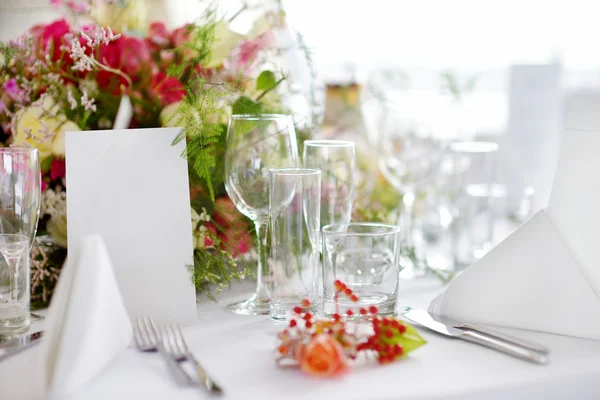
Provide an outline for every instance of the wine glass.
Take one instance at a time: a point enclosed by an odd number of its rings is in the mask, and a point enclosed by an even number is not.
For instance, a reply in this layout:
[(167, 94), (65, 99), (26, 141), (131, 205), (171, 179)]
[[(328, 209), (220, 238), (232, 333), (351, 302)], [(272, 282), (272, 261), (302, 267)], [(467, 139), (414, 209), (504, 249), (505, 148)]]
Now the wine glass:
[(289, 115), (266, 114), (262, 115), (234, 115), (230, 118), (227, 135), (225, 158), (225, 189), (238, 210), (254, 222), (258, 239), (257, 244), (258, 261), (257, 266), (257, 285), (255, 293), (247, 300), (228, 305), (229, 310), (239, 314), (254, 315), (268, 315), (270, 310), (268, 291), (265, 282), (265, 249), (269, 216), (269, 169), (288, 167), (299, 167), (299, 159), (293, 120)]
[(347, 224), (350, 222), (355, 190), (354, 180), (355, 164), (355, 143), (351, 141), (335, 140), (304, 140), (303, 163), (304, 167), (321, 169), (321, 226), (337, 223)]
[(37, 149), (21, 148), (0, 148), (0, 252), (4, 259), (5, 263), (0, 264), (0, 334), (18, 334), (27, 330), (30, 323), (29, 308), (30, 304), (29, 261), (29, 251), (35, 237), (39, 216), (41, 196), (41, 179), (39, 155)]
[[(415, 245), (413, 224), (415, 216), (414, 206), (417, 196), (422, 193), (439, 178), (440, 174), (439, 168), (444, 155), (444, 147), (441, 141), (433, 137), (427, 127), (412, 120), (399, 118), (395, 115), (388, 114), (383, 127), (379, 153), (380, 153), (379, 166), (383, 175), (395, 189), (402, 193), (402, 218), (405, 231), (405, 245), (413, 249)], [(421, 273), (415, 268), (405, 268), (402, 273), (404, 277), (413, 277)]]

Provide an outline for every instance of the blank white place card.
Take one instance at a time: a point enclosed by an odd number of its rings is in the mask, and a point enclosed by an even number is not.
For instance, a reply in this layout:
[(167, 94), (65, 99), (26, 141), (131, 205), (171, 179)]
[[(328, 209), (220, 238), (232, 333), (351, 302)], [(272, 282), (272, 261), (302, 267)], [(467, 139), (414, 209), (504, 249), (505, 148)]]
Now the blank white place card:
[(196, 320), (195, 291), (187, 266), (193, 264), (193, 250), (187, 161), (181, 156), (185, 149), (185, 140), (174, 146), (171, 144), (181, 128), (159, 128), (155, 129), (123, 129), (99, 131), (70, 132), (66, 134), (68, 243), (70, 248), (78, 248), (80, 242), (86, 235), (99, 234), (104, 241), (113, 262), (118, 283), (130, 316), (152, 315), (158, 322), (190, 323)]

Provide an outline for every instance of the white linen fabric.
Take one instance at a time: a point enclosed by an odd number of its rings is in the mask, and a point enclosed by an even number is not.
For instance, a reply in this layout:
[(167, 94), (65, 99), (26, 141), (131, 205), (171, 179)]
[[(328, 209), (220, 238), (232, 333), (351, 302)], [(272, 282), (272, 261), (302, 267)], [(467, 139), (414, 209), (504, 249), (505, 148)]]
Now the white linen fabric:
[(564, 136), (561, 153), (549, 206), (547, 211), (542, 210), (480, 260), (466, 270), (448, 286), (447, 290), (430, 304), (430, 311), (438, 315), (450, 317), (461, 321), (535, 330), (572, 336), (600, 340), (600, 290), (600, 247), (597, 242), (600, 235), (599, 216), (600, 180), (593, 178), (600, 169), (600, 157), (596, 156), (600, 145), (600, 132), (571, 130), (567, 129)]
[[(535, 332), (501, 328), (495, 329), (551, 348), (550, 364), (545, 366), (535, 365), (474, 344), (441, 336), (424, 329), (419, 329), (428, 343), (397, 363), (381, 366), (374, 361), (360, 362), (350, 373), (335, 379), (319, 379), (311, 377), (299, 370), (277, 368), (275, 361), (276, 333), (286, 326), (265, 316), (241, 316), (226, 312), (225, 305), (244, 298), (253, 287), (252, 282), (246, 282), (219, 296), (219, 304), (202, 297), (198, 308), (199, 323), (182, 329), (188, 345), (205, 368), (224, 389), (223, 400), (301, 400), (309, 399), (352, 400), (432, 399), (441, 400), (518, 399), (599, 399), (600, 389), (600, 342)], [(75, 393), (63, 400), (170, 400), (216, 399), (205, 390), (179, 385), (158, 353), (142, 353), (129, 347), (103, 372)], [(39, 348), (34, 348), (0, 363), (0, 400), (37, 400), (39, 396), (32, 395), (30, 370), (36, 359)], [(434, 278), (400, 282), (400, 304), (423, 308), (444, 286)], [(561, 316), (556, 315), (556, 324), (561, 323)]]
[(39, 386), (41, 393), (51, 399), (61, 399), (78, 390), (109, 365), (131, 342), (132, 328), (116, 281), (111, 262), (102, 238), (96, 235), (92, 235), (83, 239), (78, 249), (70, 249), (69, 259), (66, 263), (60, 278), (50, 307), (47, 326), (36, 365), (39, 370)]

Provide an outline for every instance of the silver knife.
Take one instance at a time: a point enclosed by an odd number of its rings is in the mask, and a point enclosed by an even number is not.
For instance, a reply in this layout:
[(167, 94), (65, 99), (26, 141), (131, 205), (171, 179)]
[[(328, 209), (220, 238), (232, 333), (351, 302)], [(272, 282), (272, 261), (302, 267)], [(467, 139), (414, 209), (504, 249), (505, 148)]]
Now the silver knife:
[(434, 319), (427, 311), (409, 308), (401, 314), (411, 321), (444, 335), (460, 339), (487, 347), (524, 360), (539, 364), (547, 364), (549, 360), (548, 354), (527, 348), (478, 331), (472, 330), (463, 330), (450, 325), (446, 325)]
[(32, 334), (21, 336), (22, 337), (8, 339), (4, 341), (0, 341), (0, 361), (1, 361), (20, 352), (29, 348), (37, 343), (39, 339), (43, 336), (44, 332), (40, 331)]

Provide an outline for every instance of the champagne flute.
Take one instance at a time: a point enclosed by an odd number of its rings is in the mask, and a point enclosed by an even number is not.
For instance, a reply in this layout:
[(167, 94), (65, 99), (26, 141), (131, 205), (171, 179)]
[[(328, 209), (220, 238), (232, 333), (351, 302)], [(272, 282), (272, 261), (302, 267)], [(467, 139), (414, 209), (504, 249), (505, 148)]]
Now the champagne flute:
[(257, 268), (257, 285), (255, 293), (248, 300), (228, 305), (229, 310), (238, 314), (253, 315), (268, 315), (270, 310), (269, 297), (265, 281), (266, 270), (265, 265), (265, 249), (269, 216), (269, 169), (288, 167), (299, 167), (299, 161), (297, 145), (293, 122), (291, 116), (274, 114), (263, 115), (232, 115), (228, 127), (225, 157), (225, 189), (238, 210), (254, 222), (258, 239), (257, 244), (258, 261)]
[(304, 140), (303, 163), (305, 168), (314, 168), (321, 169), (321, 226), (337, 223), (348, 224), (351, 218), (355, 187), (354, 182), (355, 162), (355, 143), (351, 141), (335, 140)]
[(28, 329), (30, 322), (29, 308), (30, 304), (29, 251), (35, 237), (39, 216), (41, 196), (41, 179), (39, 154), (37, 149), (19, 148), (0, 148), (0, 251), (6, 263), (0, 264), (0, 334), (5, 335), (22, 333)]

